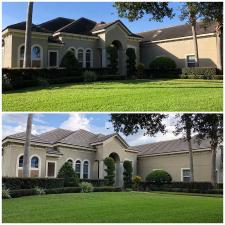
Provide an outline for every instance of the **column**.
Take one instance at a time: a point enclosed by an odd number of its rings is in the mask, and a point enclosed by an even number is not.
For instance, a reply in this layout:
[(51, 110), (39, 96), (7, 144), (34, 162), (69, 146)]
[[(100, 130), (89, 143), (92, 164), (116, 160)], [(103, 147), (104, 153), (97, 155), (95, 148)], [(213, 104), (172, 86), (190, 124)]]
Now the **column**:
[(102, 48), (101, 51), (102, 49), (102, 55), (101, 53), (102, 57), (102, 68), (105, 68), (106, 66), (106, 48)]

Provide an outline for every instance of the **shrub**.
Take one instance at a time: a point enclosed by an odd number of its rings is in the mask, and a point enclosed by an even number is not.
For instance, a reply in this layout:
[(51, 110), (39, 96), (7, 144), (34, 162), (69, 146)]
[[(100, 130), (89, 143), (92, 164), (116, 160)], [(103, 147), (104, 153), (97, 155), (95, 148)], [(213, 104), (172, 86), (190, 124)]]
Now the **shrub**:
[(10, 190), (6, 188), (5, 187), (4, 185), (2, 188), (2, 198), (5, 199), (10, 199), (11, 198), (10, 194)]
[(72, 166), (71, 163), (67, 162), (66, 161), (59, 171), (57, 177), (60, 178), (64, 178), (64, 185), (65, 187), (69, 187), (78, 186), (79, 182), (79, 180), (75, 172), (75, 171)]
[(94, 187), (93, 191), (96, 192), (121, 192), (122, 190), (122, 188), (120, 187), (111, 187), (107, 186), (105, 187)]
[[(202, 75), (189, 75), (181, 74), (179, 77), (182, 79), (210, 79), (208, 78), (206, 76)], [(223, 75), (214, 75), (209, 78), (213, 80), (223, 80)]]
[(114, 158), (108, 157), (106, 159), (105, 157), (104, 163), (107, 168), (106, 167), (105, 171), (107, 174), (104, 178), (108, 180), (108, 185), (113, 186), (115, 181), (114, 179), (115, 177), (115, 163), (113, 159)]
[(182, 68), (182, 75), (192, 75), (196, 78), (199, 79), (198, 77), (199, 75), (204, 77), (204, 79), (213, 79), (211, 78), (217, 74), (217, 70), (216, 68), (208, 67), (188, 67), (186, 68)]
[(124, 169), (123, 175), (124, 187), (125, 188), (130, 188), (132, 185), (132, 171), (133, 173), (132, 162), (130, 161), (124, 161), (123, 165)]
[(61, 188), (49, 189), (45, 190), (46, 194), (54, 194), (69, 193), (80, 193), (81, 189), (80, 187), (63, 187), (65, 188)]
[(97, 80), (97, 76), (95, 72), (91, 71), (86, 71), (83, 73), (84, 81), (87, 82), (92, 82)]
[(140, 183), (141, 181), (141, 177), (139, 176), (135, 176), (132, 178), (133, 186), (134, 190), (139, 190)]
[(136, 57), (135, 50), (132, 48), (127, 48), (126, 52), (127, 58), (126, 62), (127, 64), (127, 76), (130, 77), (134, 76), (136, 71)]
[(125, 80), (126, 78), (126, 76), (122, 75), (101, 75), (103, 76), (98, 76), (98, 80), (100, 81), (104, 81), (119, 80)]
[(151, 62), (149, 66), (150, 69), (153, 70), (166, 72), (167, 71), (175, 70), (176, 68), (176, 64), (174, 60), (170, 59), (171, 58), (164, 56), (160, 56), (162, 57), (158, 57)]
[(28, 189), (35, 188), (36, 186), (40, 187), (44, 189), (57, 188), (63, 187), (64, 185), (64, 179), (54, 178), (29, 178), (11, 177), (3, 177), (2, 180), (2, 182), (6, 188), (9, 188), (10, 190), (21, 189)]
[(137, 72), (137, 77), (141, 79), (142, 77), (143, 79), (145, 66), (143, 63), (139, 63), (137, 66), (137, 70), (136, 68)]
[(44, 189), (39, 187), (35, 187), (34, 189), (37, 195), (42, 195), (46, 194)]
[(80, 179), (80, 182), (87, 182), (91, 183), (94, 187), (99, 187), (106, 186), (108, 182), (108, 180), (104, 179)]
[(68, 51), (64, 56), (62, 59), (60, 66), (61, 67), (63, 67), (69, 70), (78, 70), (82, 67), (81, 66), (75, 56), (73, 52), (72, 51)]
[(84, 193), (88, 193), (93, 191), (93, 187), (91, 183), (85, 182), (81, 182), (83, 183), (79, 183), (81, 184), (79, 185), (81, 189), (81, 192)]
[(36, 193), (35, 189), (20, 189), (18, 190), (11, 190), (10, 193), (11, 197), (13, 198), (25, 196), (36, 195)]
[(110, 74), (117, 74), (118, 70), (118, 55), (117, 48), (115, 46), (111, 45), (106, 48), (106, 49), (108, 57), (109, 65), (108, 63), (107, 67), (110, 71)]
[(152, 183), (160, 184), (169, 183), (172, 181), (172, 178), (170, 174), (163, 170), (156, 170), (152, 172), (148, 175), (147, 174), (146, 181), (148, 181)]

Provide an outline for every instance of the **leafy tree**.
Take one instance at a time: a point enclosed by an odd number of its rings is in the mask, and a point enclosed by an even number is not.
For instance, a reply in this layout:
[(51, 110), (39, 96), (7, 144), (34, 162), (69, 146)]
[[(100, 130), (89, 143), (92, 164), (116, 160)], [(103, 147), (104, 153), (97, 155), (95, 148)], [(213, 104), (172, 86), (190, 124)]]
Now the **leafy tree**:
[(132, 162), (130, 161), (126, 161), (128, 160), (124, 161), (123, 165), (124, 169), (123, 175), (124, 185), (125, 188), (130, 188), (132, 185), (132, 171), (133, 173)]
[(200, 2), (199, 5), (199, 12), (202, 19), (205, 24), (205, 25), (212, 24), (212, 23), (215, 24), (215, 28), (217, 40), (217, 49), (218, 65), (218, 69), (222, 70), (223, 66), (223, 59), (222, 54), (223, 56), (223, 50), (222, 46), (223, 40), (223, 2)]
[(162, 21), (164, 17), (173, 18), (174, 14), (172, 8), (170, 7), (168, 2), (116, 2), (114, 5), (116, 8), (120, 17), (128, 18), (130, 22), (131, 21), (137, 20), (141, 18), (146, 14), (149, 16), (149, 21), (153, 20), (161, 22)]
[(114, 75), (115, 74), (117, 74), (118, 70), (118, 55), (117, 48), (113, 45), (111, 45), (106, 48), (106, 49), (108, 57), (109, 63), (107, 66), (110, 70), (110, 73)]
[(184, 3), (181, 9), (181, 17), (180, 15), (181, 20), (188, 19), (188, 21), (191, 25), (192, 29), (193, 40), (195, 55), (196, 61), (196, 65), (198, 68), (199, 64), (199, 60), (198, 47), (196, 29), (196, 23), (197, 19), (199, 16), (199, 3), (197, 2), (188, 2)]
[(104, 163), (107, 168), (106, 167), (105, 171), (107, 174), (104, 178), (108, 180), (108, 185), (113, 186), (115, 182), (115, 162), (113, 158), (109, 157), (107, 157), (106, 159), (105, 157)]
[(194, 175), (193, 158), (192, 147), (192, 143), (191, 141), (192, 137), (191, 137), (194, 125), (194, 115), (185, 113), (186, 114), (177, 114), (176, 117), (178, 120), (176, 126), (175, 124), (175, 129), (174, 134), (176, 135), (183, 134), (183, 136), (184, 140), (188, 142), (189, 154), (190, 173), (190, 179), (192, 183), (194, 180)]
[(64, 67), (69, 70), (76, 70), (80, 69), (81, 66), (80, 65), (73, 52), (71, 51), (67, 51), (67, 53), (63, 56), (60, 66), (63, 67)]
[(157, 133), (160, 132), (164, 134), (165, 132), (166, 134), (166, 126), (163, 122), (163, 119), (167, 118), (169, 116), (165, 114), (161, 114), (153, 113), (154, 114), (148, 113), (150, 114), (111, 114), (111, 118), (110, 122), (112, 122), (115, 131), (118, 132), (122, 132), (125, 136), (131, 135), (136, 133), (141, 129), (145, 130), (144, 135), (148, 135), (153, 136)]
[(209, 139), (210, 141), (212, 155), (211, 160), (211, 181), (214, 187), (217, 181), (216, 176), (216, 152), (219, 145), (223, 140), (223, 114), (218, 114), (212, 113), (214, 114), (196, 114), (194, 121), (195, 125), (195, 130), (198, 133), (196, 137), (200, 143), (203, 139)]
[(126, 63), (127, 61), (127, 73), (128, 77), (134, 76), (136, 69), (136, 57), (135, 50), (132, 48), (127, 48), (126, 52), (127, 58)]
[(70, 162), (66, 161), (68, 162), (65, 162), (63, 166), (60, 169), (57, 176), (59, 178), (64, 178), (64, 186), (67, 187), (78, 186), (79, 182), (79, 179), (76, 174), (75, 171), (72, 166)]
[(147, 175), (146, 180), (147, 181), (152, 183), (159, 184), (169, 183), (173, 180), (172, 179), (171, 175), (167, 172), (163, 170), (156, 170)]

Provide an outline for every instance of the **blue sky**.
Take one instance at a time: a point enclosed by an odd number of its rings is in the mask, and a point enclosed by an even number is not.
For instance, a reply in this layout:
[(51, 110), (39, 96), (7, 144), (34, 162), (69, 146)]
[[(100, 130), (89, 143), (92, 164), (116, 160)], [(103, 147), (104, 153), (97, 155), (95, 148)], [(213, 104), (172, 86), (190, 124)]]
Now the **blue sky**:
[[(103, 21), (108, 22), (119, 19), (133, 32), (139, 32), (171, 26), (184, 23), (180, 21), (178, 16), (179, 12), (177, 9), (181, 3), (171, 2), (170, 4), (174, 9), (177, 14), (175, 18), (171, 20), (166, 17), (162, 23), (147, 20), (149, 16), (145, 16), (139, 20), (134, 22), (130, 22), (126, 19), (122, 19), (118, 17), (116, 9), (113, 6), (113, 2), (35, 2), (33, 12), (33, 23), (38, 24), (51, 19), (58, 17), (66, 17), (70, 18), (77, 19), (81, 17), (85, 17), (99, 22)], [(25, 2), (3, 2), (2, 7), (2, 24), (3, 28), (9, 25), (23, 21), (26, 19), (27, 3)]]
[[(56, 128), (59, 128), (71, 130), (84, 129), (89, 131), (95, 133), (109, 134), (114, 132), (112, 125), (109, 121), (110, 119), (110, 114), (101, 113), (97, 114), (93, 113), (39, 113), (34, 115), (33, 119), (32, 134), (38, 134), (43, 133)], [(168, 133), (166, 135), (158, 134), (154, 137), (144, 136), (143, 131), (139, 131), (137, 134), (126, 137), (122, 134), (120, 135), (131, 145), (136, 145), (155, 142), (159, 141), (168, 140), (176, 138), (172, 132), (174, 129), (174, 114), (170, 114), (169, 118), (166, 119), (165, 122), (167, 126)], [(25, 131), (26, 129), (27, 114), (23, 113), (3, 113), (2, 124), (3, 122), (3, 130), (2, 132), (3, 138), (9, 135)]]

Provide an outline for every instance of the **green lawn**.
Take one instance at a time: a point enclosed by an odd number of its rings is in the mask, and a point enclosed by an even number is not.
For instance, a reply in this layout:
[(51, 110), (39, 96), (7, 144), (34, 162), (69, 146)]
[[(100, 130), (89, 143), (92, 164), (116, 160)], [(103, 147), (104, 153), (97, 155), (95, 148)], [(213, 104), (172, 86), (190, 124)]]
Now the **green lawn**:
[(207, 197), (197, 196), (153, 193), (122, 192), (120, 193), (83, 193), (65, 194), (38, 196), (23, 197), (15, 199), (3, 200), (3, 222), (18, 222), (22, 223), (26, 222), (41, 223), (45, 222), (46, 223), (56, 222), (60, 223), (93, 222), (115, 222), (132, 222), (136, 223), (141, 222), (159, 222), (163, 223), (168, 222), (172, 223), (176, 222), (183, 223), (181, 222), (223, 223), (223, 198), (215, 197)]
[(171, 80), (142, 80), (126, 81), (100, 82), (85, 84), (56, 85), (44, 88), (30, 88), (3, 94), (3, 111), (222, 111), (223, 97), (223, 82), (214, 80), (191, 80), (173, 79)]

